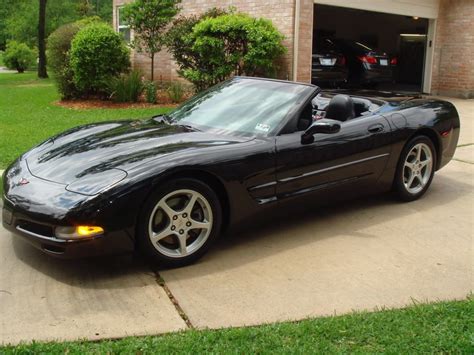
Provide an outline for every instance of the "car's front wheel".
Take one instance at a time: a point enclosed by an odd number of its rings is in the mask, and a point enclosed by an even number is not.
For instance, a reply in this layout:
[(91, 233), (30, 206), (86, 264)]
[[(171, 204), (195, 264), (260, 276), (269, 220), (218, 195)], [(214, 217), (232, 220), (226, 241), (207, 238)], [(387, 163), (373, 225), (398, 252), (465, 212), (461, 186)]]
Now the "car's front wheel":
[(408, 143), (403, 150), (399, 161), (394, 183), (395, 189), (401, 199), (405, 201), (412, 201), (417, 199), (425, 193), (429, 187), (432, 181), (434, 175), (437, 157), (435, 148), (431, 140), (425, 136), (417, 136)]
[(221, 225), (222, 215), (220, 202), (214, 191), (207, 185), (200, 181), (192, 179), (178, 179), (164, 185), (153, 193), (146, 203), (138, 224), (138, 241), (140, 249), (162, 266), (173, 267), (183, 266), (192, 263), (202, 256), (209, 248), (213, 241), (218, 237)]

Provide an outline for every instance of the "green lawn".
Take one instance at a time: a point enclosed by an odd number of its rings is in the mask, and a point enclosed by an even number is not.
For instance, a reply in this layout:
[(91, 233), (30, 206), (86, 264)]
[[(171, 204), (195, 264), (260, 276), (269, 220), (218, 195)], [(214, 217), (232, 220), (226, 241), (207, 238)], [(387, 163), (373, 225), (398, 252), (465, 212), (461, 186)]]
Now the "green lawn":
[(138, 337), (96, 342), (36, 343), (0, 348), (0, 354), (31, 354), (35, 353), (72, 354), (92, 353), (96, 354), (121, 353), (125, 354), (160, 353), (214, 353), (251, 354), (296, 353), (300, 354), (315, 353), (371, 353), (412, 354), (441, 353), (474, 354), (474, 299), (464, 301), (439, 303), (427, 305), (416, 305), (402, 310), (389, 310), (371, 313), (358, 313), (335, 317), (320, 318), (292, 323), (283, 323), (254, 327), (217, 330), (187, 331), (160, 336)]
[(46, 139), (52, 135), (78, 125), (94, 122), (117, 119), (148, 117), (165, 111), (167, 109), (148, 108), (142, 109), (98, 109), (76, 110), (57, 106), (53, 103), (58, 101), (59, 97), (51, 80), (38, 80), (35, 73), (15, 74), (0, 73), (0, 169), (5, 169), (8, 164), (28, 149)]

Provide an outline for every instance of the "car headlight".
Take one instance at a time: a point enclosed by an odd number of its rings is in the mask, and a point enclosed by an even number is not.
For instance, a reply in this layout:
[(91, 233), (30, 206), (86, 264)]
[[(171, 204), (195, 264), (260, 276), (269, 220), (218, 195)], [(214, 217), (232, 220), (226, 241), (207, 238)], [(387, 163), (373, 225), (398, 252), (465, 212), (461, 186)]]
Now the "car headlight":
[(124, 179), (128, 175), (125, 171), (118, 169), (113, 169), (102, 172), (89, 174), (76, 180), (70, 184), (66, 186), (66, 190), (73, 192), (91, 196), (95, 195), (118, 183)]
[(77, 240), (91, 238), (99, 236), (104, 234), (104, 228), (97, 226), (91, 226), (82, 225), (78, 226), (56, 227), (55, 234), (58, 239), (69, 240)]

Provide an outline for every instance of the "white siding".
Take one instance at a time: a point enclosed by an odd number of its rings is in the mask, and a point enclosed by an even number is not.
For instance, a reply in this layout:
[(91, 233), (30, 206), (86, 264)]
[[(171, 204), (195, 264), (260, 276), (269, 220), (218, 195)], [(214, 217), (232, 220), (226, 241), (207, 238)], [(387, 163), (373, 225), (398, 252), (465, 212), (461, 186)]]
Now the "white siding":
[(352, 8), (371, 11), (388, 13), (393, 14), (409, 16), (416, 16), (425, 18), (436, 19), (438, 16), (439, 4), (439, 0), (314, 0), (315, 4), (320, 4), (344, 7)]

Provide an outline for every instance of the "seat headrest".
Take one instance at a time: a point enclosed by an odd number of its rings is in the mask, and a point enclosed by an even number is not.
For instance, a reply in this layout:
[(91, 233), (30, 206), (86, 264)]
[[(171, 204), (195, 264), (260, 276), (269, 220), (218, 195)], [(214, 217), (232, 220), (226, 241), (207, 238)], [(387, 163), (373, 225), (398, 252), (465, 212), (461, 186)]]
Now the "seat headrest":
[(338, 94), (333, 97), (329, 103), (326, 109), (326, 113), (325, 118), (327, 118), (341, 121), (345, 121), (351, 119), (355, 117), (354, 103), (352, 98), (348, 95)]

